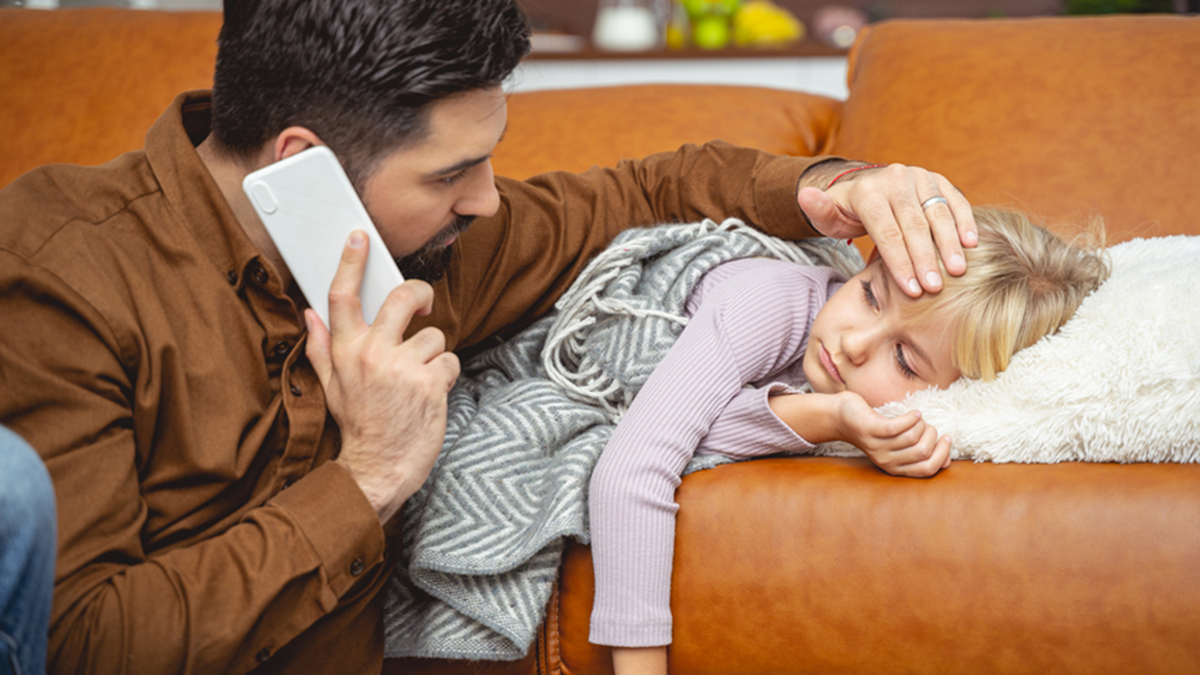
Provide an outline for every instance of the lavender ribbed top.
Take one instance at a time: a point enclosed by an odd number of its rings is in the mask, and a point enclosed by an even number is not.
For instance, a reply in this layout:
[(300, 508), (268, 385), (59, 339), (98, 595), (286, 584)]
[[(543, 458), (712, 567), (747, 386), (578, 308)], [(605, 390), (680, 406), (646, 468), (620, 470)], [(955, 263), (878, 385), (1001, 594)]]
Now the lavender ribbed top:
[(613, 433), (592, 475), (589, 492), (589, 512), (596, 590), (589, 641), (597, 644), (631, 647), (659, 646), (671, 643), (670, 586), (677, 505), (673, 499), (681, 473), (693, 454), (719, 454), (737, 459), (802, 450), (812, 447), (769, 410), (768, 396), (804, 384), (801, 361), (814, 315), (845, 280), (840, 273), (826, 267), (805, 267), (773, 259), (754, 258), (727, 262), (713, 269), (700, 281), (686, 305), (691, 321), (648, 380)]

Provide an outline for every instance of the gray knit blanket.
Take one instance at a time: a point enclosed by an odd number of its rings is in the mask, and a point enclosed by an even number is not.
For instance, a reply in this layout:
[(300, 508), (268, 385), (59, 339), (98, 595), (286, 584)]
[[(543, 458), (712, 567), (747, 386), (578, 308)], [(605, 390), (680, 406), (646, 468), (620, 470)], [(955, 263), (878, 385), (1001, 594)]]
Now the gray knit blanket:
[[(858, 251), (844, 242), (821, 239), (793, 243), (769, 237), (732, 219), (625, 231), (591, 263), (551, 313), (511, 340), (470, 360), (449, 396), (447, 431), (442, 452), (428, 480), (403, 508), (402, 557), (386, 587), (384, 624), (387, 657), (412, 656), (480, 660), (515, 660), (524, 657), (544, 616), (567, 537), (588, 543), (586, 492), (591, 471), (620, 415), (683, 328), (685, 302), (697, 281), (717, 264), (737, 258), (771, 256), (806, 265), (834, 266), (851, 275), (863, 266)], [(688, 468), (692, 471), (717, 463), (713, 458), (697, 458)]]

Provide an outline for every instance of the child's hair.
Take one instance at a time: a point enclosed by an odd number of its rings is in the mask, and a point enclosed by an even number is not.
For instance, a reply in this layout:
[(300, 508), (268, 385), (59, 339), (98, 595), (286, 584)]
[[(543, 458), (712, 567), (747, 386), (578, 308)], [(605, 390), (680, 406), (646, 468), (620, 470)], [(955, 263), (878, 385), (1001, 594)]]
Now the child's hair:
[(957, 278), (943, 272), (944, 290), (910, 306), (910, 318), (916, 320), (935, 312), (953, 316), (951, 327), (953, 340), (952, 359), (964, 377), (991, 380), (1006, 368), (1015, 353), (1056, 331), (1072, 317), (1085, 297), (1100, 286), (1111, 272), (1103, 246), (1103, 224), (1097, 219), (1089, 232), (1070, 244), (1044, 228), (1034, 225), (1026, 215), (1015, 211), (977, 207), (973, 209), (979, 235), (977, 247), (964, 249), (968, 272)]

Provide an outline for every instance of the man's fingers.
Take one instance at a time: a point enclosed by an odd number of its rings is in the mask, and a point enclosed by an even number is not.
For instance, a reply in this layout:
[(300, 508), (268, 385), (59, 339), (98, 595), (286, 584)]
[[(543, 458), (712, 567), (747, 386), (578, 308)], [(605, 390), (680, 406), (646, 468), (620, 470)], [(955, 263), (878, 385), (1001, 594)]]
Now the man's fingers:
[(431, 366), (440, 368), (443, 372), (447, 381), (446, 390), (448, 393), (453, 387), (461, 371), (461, 365), (457, 356), (452, 352), (444, 352), (431, 362)]
[(304, 316), (308, 332), (306, 347), (306, 354), (316, 373), (323, 388), (327, 388), (328, 383), (332, 374), (332, 362), (330, 350), (330, 333), (314, 309), (309, 308), (304, 310)]
[(936, 180), (938, 193), (948, 201), (945, 205), (938, 205), (937, 211), (932, 207), (927, 211), (938, 220), (934, 225), (934, 237), (947, 272), (955, 276), (963, 274), (967, 269), (962, 247), (973, 247), (978, 241), (977, 227), (970, 204), (958, 189), (941, 175), (933, 174)]
[(445, 337), (442, 331), (433, 327), (426, 327), (406, 340), (402, 346), (404, 350), (408, 351), (412, 358), (420, 363), (429, 363), (445, 352)]
[[(962, 255), (955, 218), (950, 203), (946, 188), (938, 175), (921, 169), (914, 169), (918, 176), (917, 183), (917, 194), (925, 220), (935, 246), (935, 254), (940, 256), (948, 271), (953, 271), (957, 275), (965, 271), (965, 260)], [(940, 289), (944, 282), (940, 269), (934, 271), (935, 276), (928, 273), (920, 277), (927, 291), (933, 285)], [(935, 257), (933, 264), (938, 263)]]
[(406, 358), (421, 364), (429, 368), (430, 375), (442, 384), (446, 393), (452, 388), (460, 372), (461, 367), (458, 357), (452, 352), (446, 351), (445, 334), (435, 327), (426, 327), (403, 342), (398, 349), (408, 352)]
[(349, 237), (333, 280), (328, 298), (329, 308), (330, 330), (335, 339), (348, 330), (366, 327), (359, 295), (367, 261), (369, 243), (365, 232), (356, 229)]
[[(907, 167), (900, 164), (892, 164), (871, 176), (856, 181), (850, 208), (859, 215), (879, 254), (896, 282), (909, 295), (917, 298), (921, 293), (921, 284), (916, 280), (917, 271), (914, 267), (915, 257), (911, 249), (914, 244), (913, 226), (924, 227), (923, 221)], [(931, 251), (933, 246), (926, 231), (923, 244)], [(919, 217), (921, 224), (915, 222)]]
[(941, 174), (933, 174), (938, 182), (941, 193), (947, 199), (955, 220), (961, 246), (969, 248), (975, 246), (978, 242), (978, 229), (975, 221), (971, 204), (958, 188)]
[(937, 261), (937, 252), (931, 232), (933, 228), (927, 211), (943, 204), (934, 200), (932, 204), (926, 200), (937, 198), (935, 183), (924, 169), (903, 166), (904, 175), (899, 175), (889, 166), (888, 171), (893, 173), (893, 188), (892, 203), (902, 230), (905, 249), (912, 263), (914, 278), (920, 285), (914, 285), (911, 278), (904, 281), (902, 287), (909, 296), (918, 297), (923, 289), (933, 292), (940, 291), (943, 283)]
[(432, 307), (434, 296), (432, 288), (428, 283), (418, 280), (407, 280), (390, 292), (380, 309), (372, 326), (373, 332), (386, 338), (391, 345), (398, 344), (403, 341), (403, 337), (413, 317), (418, 314), (427, 314)]

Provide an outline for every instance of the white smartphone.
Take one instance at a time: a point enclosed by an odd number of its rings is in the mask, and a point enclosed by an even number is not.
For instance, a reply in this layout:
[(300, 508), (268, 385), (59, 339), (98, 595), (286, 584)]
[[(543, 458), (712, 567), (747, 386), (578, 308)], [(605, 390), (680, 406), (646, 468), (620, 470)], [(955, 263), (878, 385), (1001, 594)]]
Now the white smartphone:
[(360, 292), (364, 318), (368, 324), (373, 322), (388, 293), (405, 281), (334, 153), (326, 146), (315, 146), (247, 175), (243, 182), (243, 188), (308, 302), (329, 327), (328, 295), (346, 243), (351, 232), (356, 229), (366, 231), (369, 241), (368, 259)]

